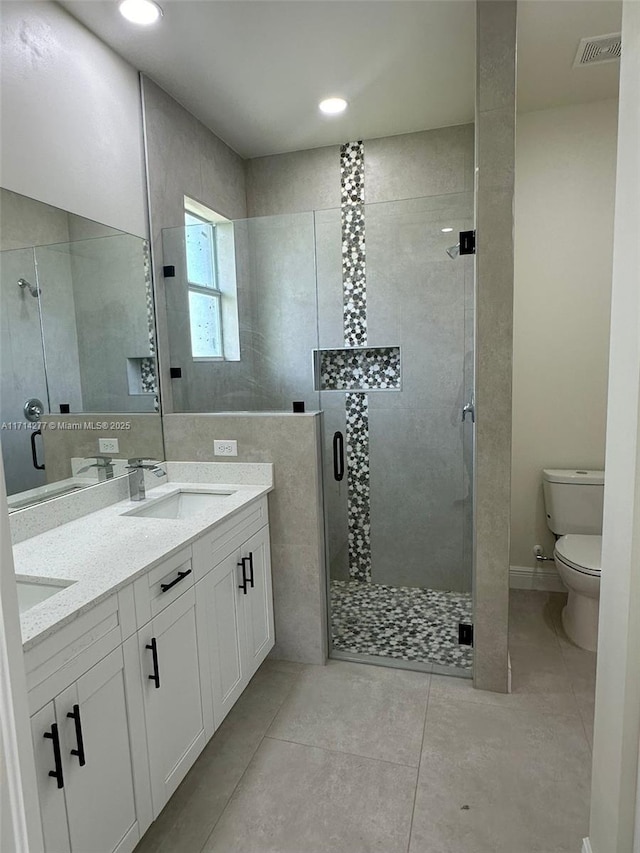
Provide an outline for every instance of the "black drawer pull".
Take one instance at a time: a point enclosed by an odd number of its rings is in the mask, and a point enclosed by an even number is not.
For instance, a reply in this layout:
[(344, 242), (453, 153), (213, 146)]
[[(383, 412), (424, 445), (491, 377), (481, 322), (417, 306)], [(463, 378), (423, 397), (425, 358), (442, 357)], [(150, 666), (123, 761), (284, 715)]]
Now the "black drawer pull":
[(237, 565), (242, 568), (242, 583), (237, 587), (243, 590), (243, 594), (247, 595), (247, 586), (250, 581), (247, 577), (245, 563), (249, 558), (243, 557)]
[(338, 431), (334, 433), (333, 440), (333, 461), (334, 479), (337, 481), (341, 481), (344, 476), (345, 465), (344, 460), (344, 438), (341, 432)]
[(161, 584), (161, 590), (163, 593), (169, 590), (190, 574), (192, 573), (192, 569), (181, 572), (180, 570), (177, 577), (171, 582), (167, 584)]
[(77, 744), (77, 749), (70, 749), (70, 754), (78, 757), (79, 765), (84, 766), (86, 762), (85, 755), (79, 704), (74, 704), (72, 712), (67, 713), (68, 718), (74, 719)]
[(254, 588), (254, 571), (253, 558), (253, 554), (254, 553), (250, 552), (248, 557), (250, 574), (249, 581), (251, 588)]
[(156, 639), (155, 637), (151, 639), (151, 643), (146, 645), (145, 648), (152, 651), (154, 674), (148, 676), (148, 679), (154, 681), (156, 690), (160, 688), (160, 681), (158, 660), (157, 645)]
[(57, 782), (57, 786), (60, 790), (64, 786), (60, 743), (57, 724), (53, 723), (51, 726), (51, 731), (44, 733), (43, 738), (52, 739), (53, 743), (54, 758), (55, 764), (55, 770), (48, 773), (50, 777), (56, 778)]

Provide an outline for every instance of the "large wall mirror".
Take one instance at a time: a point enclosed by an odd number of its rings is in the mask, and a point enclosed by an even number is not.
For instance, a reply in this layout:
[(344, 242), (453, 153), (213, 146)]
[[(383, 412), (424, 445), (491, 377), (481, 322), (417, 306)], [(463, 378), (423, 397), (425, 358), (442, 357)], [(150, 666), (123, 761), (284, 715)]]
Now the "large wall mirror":
[(159, 407), (149, 246), (146, 240), (4, 189), (0, 189), (0, 436), (10, 510), (16, 510), (126, 473), (127, 460), (133, 457), (164, 458)]

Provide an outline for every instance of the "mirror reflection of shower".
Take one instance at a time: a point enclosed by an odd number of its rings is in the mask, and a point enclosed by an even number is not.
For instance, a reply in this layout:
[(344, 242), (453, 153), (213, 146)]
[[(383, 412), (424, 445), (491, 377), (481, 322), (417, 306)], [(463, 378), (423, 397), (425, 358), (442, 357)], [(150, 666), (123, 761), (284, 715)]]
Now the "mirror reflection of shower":
[(459, 255), (460, 251), (460, 243), (459, 243), (446, 249), (446, 253), (451, 259), (455, 259)]
[(40, 294), (39, 288), (31, 284), (30, 282), (23, 278), (19, 278), (17, 282), (18, 286), (24, 291), (25, 288), (27, 288), (32, 297), (37, 298)]

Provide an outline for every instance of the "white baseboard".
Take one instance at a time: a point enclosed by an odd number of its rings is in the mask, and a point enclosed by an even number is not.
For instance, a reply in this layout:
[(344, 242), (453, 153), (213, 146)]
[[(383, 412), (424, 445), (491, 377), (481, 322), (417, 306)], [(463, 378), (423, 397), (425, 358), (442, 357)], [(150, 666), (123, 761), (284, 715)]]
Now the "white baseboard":
[(583, 841), (582, 849), (582, 853), (593, 853), (589, 838), (584, 838)]
[(566, 590), (555, 567), (548, 564), (550, 568), (542, 567), (537, 567), (533, 569), (529, 567), (513, 566), (510, 567), (510, 588), (515, 589), (537, 590), (542, 591), (555, 591), (564, 592)]

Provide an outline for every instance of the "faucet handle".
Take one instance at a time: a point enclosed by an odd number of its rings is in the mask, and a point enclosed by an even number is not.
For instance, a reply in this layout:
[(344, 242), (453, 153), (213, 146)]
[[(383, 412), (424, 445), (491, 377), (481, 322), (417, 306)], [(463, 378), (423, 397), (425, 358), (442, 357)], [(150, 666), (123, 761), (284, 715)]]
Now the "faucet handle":
[(128, 463), (127, 468), (135, 470), (136, 469), (156, 470), (158, 466), (156, 461), (152, 459), (148, 459), (147, 461), (153, 464), (145, 464), (145, 458), (135, 457), (128, 459)]

